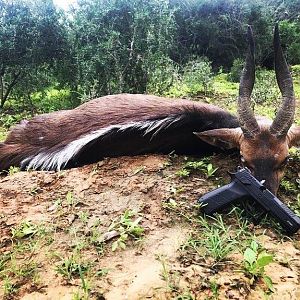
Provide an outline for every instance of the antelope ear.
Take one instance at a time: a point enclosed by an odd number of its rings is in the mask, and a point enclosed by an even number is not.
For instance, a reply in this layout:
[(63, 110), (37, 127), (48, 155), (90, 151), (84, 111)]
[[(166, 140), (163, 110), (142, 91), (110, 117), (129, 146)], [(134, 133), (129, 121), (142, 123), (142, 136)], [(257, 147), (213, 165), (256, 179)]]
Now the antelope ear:
[(300, 126), (292, 126), (288, 132), (287, 136), (289, 144), (289, 147), (300, 147)]
[(240, 140), (242, 136), (242, 132), (241, 128), (224, 128), (220, 129), (216, 129), (200, 132), (194, 132), (195, 135), (205, 142), (211, 145), (218, 147), (222, 149), (228, 149), (239, 148), (240, 144)]

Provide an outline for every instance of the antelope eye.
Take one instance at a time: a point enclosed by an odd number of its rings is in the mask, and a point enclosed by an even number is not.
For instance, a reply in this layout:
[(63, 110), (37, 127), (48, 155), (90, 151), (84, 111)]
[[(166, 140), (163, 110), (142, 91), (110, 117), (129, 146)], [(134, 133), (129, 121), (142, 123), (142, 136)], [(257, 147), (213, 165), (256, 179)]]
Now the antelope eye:
[(240, 159), (242, 163), (243, 166), (249, 169), (250, 172), (253, 173), (253, 169), (254, 170), (252, 166), (247, 162), (243, 156), (241, 156)]
[(281, 163), (281, 166), (285, 166), (286, 164), (292, 160), (292, 158), (288, 157), (284, 158), (286, 159)]
[(286, 157), (281, 163), (278, 168), (278, 170), (283, 169), (288, 163), (288, 162), (292, 160), (290, 157)]
[(253, 168), (250, 166), (248, 162), (247, 163), (245, 159), (242, 155), (240, 158), (240, 159), (244, 167), (248, 168), (252, 174), (253, 171)]

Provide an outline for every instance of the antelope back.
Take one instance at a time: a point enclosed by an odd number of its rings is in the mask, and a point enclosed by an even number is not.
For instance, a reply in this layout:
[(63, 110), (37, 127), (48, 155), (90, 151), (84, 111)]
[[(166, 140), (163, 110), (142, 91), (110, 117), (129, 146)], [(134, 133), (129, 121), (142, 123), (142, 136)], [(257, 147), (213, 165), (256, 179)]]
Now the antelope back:
[[(53, 170), (76, 166), (96, 161), (106, 156), (132, 155), (153, 152), (168, 153), (175, 150), (179, 153), (201, 153), (212, 149), (196, 138), (192, 132), (217, 128), (238, 126), (237, 118), (215, 106), (184, 100), (162, 98), (154, 96), (122, 94), (108, 96), (93, 100), (84, 104), (73, 110), (62, 111), (38, 116), (29, 121), (23, 121), (12, 130), (0, 150), (0, 166), (3, 170), (13, 164), (26, 168)], [(19, 150), (11, 151), (12, 147)]]

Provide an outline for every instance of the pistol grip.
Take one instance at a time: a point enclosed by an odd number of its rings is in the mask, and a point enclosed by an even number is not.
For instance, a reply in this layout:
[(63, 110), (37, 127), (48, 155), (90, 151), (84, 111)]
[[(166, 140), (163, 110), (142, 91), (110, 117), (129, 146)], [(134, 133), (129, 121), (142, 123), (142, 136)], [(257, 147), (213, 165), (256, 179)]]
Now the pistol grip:
[(210, 192), (202, 196), (198, 201), (202, 206), (203, 204), (203, 210), (206, 214), (210, 215), (228, 206), (234, 202), (239, 200), (247, 196), (247, 191), (244, 190), (242, 186), (235, 181), (232, 181), (232, 182), (224, 186)]

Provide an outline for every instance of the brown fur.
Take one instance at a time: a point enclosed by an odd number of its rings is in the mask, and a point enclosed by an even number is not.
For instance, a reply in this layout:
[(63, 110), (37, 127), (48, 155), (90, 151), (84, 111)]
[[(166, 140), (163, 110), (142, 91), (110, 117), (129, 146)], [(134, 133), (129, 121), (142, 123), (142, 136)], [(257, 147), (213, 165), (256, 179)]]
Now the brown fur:
[[(60, 111), (35, 117), (28, 121), (23, 121), (12, 129), (4, 143), (0, 143), (0, 169), (6, 169), (12, 165), (20, 166), (21, 161), (42, 152), (53, 153), (79, 138), (96, 130), (113, 125), (152, 120), (157, 120), (173, 116), (185, 116), (187, 121), (182, 125), (182, 134), (179, 127), (169, 132), (172, 139), (164, 135), (164, 139), (170, 144), (163, 150), (168, 151), (172, 149), (172, 144), (176, 148), (182, 139), (182, 143), (191, 144), (191, 148), (195, 144), (193, 131), (205, 130), (222, 127), (238, 127), (237, 119), (223, 110), (212, 105), (185, 100), (161, 98), (156, 96), (142, 95), (121, 94), (107, 96), (92, 100), (72, 110)], [(156, 139), (157, 145), (152, 141), (146, 139), (128, 134), (125, 141), (120, 145), (112, 141), (110, 148), (105, 143), (97, 142), (92, 151), (93, 161), (99, 159), (101, 155), (108, 156), (112, 153), (116, 155), (153, 152), (158, 151), (162, 148), (163, 140)], [(137, 147), (141, 147), (142, 151), (131, 149), (116, 151), (116, 149), (125, 146), (127, 141), (136, 142)], [(85, 163), (89, 161), (86, 157), (81, 160)], [(176, 141), (176, 134), (179, 140)], [(189, 131), (187, 126), (191, 126)], [(99, 150), (99, 155), (95, 153)]]
[[(187, 109), (195, 109), (205, 116), (209, 119), (209, 115), (223, 110), (211, 105), (184, 100), (163, 98), (157, 96), (121, 94), (122, 95), (111, 95), (92, 100), (84, 104), (73, 110), (60, 111), (48, 114), (44, 114), (36, 117), (26, 123), (22, 123), (13, 128), (6, 140), (5, 143), (38, 145), (42, 147), (46, 146), (50, 147), (59, 143), (66, 144), (75, 139), (94, 130), (116, 124), (124, 124), (128, 122), (140, 121), (167, 117), (173, 114), (177, 114)], [(44, 137), (42, 141), (38, 139)]]
[(285, 166), (285, 162), (288, 156), (289, 150), (288, 142), (286, 137), (278, 138), (271, 134), (268, 130), (264, 130), (252, 139), (243, 138), (240, 142), (240, 151), (241, 155), (245, 161), (243, 164), (250, 169), (255, 177), (259, 180), (266, 180), (266, 187), (275, 193), (277, 191), (279, 186), (279, 182), (283, 175), (283, 170)]
[(278, 137), (270, 133), (270, 126), (272, 121), (262, 117), (257, 117), (260, 133), (251, 138), (245, 136), (240, 128), (228, 129), (228, 128), (205, 131), (198, 134), (198, 137), (210, 144), (229, 149), (232, 148), (236, 148), (240, 149), (242, 164), (250, 169), (254, 176), (259, 180), (265, 180), (265, 186), (271, 191), (276, 194), (279, 186), (280, 180), (283, 176), (285, 167), (289, 152), (289, 148), (293, 146), (298, 146), (300, 142), (300, 126), (292, 126), (287, 135), (288, 136)]

